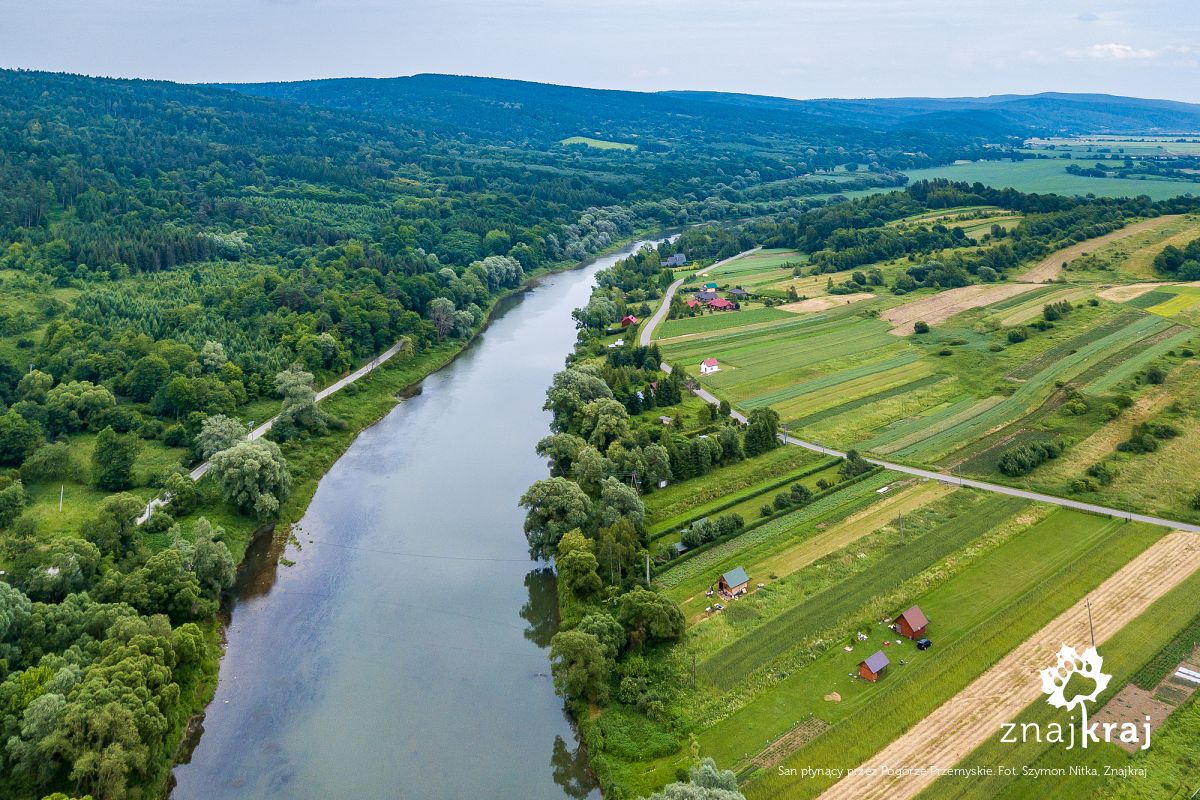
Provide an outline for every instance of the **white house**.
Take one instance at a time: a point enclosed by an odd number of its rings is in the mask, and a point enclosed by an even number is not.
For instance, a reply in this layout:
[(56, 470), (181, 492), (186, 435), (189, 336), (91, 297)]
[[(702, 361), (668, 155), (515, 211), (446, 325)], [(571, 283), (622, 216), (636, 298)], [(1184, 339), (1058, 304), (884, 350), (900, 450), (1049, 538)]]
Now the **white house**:
[(708, 375), (719, 371), (720, 369), (719, 362), (714, 358), (707, 358), (700, 363), (700, 375)]

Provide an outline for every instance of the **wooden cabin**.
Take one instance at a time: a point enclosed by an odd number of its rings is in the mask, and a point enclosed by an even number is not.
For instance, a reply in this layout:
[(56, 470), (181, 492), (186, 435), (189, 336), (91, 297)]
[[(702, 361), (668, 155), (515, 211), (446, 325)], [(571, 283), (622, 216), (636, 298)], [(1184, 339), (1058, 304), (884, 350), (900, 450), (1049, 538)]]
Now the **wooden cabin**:
[(862, 678), (871, 682), (876, 682), (884, 670), (889, 666), (890, 662), (883, 651), (877, 651), (859, 664), (859, 673)]
[(727, 572), (720, 577), (718, 583), (718, 591), (721, 595), (731, 598), (736, 597), (747, 592), (748, 588), (749, 578), (743, 567), (739, 566)]
[(914, 605), (896, 618), (894, 623), (899, 634), (913, 640), (923, 637), (929, 622), (919, 606)]

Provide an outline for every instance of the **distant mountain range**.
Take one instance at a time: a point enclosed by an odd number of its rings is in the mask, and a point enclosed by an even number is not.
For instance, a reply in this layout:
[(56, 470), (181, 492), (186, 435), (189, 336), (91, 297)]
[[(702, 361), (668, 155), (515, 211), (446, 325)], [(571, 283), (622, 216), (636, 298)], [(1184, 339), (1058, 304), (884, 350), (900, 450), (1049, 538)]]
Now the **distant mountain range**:
[(810, 133), (850, 135), (852, 131), (907, 131), (994, 139), (1087, 133), (1160, 134), (1200, 131), (1200, 104), (1096, 94), (1052, 93), (953, 98), (793, 99), (755, 95), (697, 91), (638, 92), (590, 89), (512, 80), (419, 73), (415, 76), (379, 79), (347, 78), (278, 83), (224, 84), (223, 88), (330, 108), (389, 116), (414, 125), (488, 138), (521, 139), (544, 143), (580, 134), (630, 139), (670, 135), (672, 128), (685, 128), (689, 135), (726, 137), (728, 127), (756, 126), (761, 134), (792, 133), (799, 127)]

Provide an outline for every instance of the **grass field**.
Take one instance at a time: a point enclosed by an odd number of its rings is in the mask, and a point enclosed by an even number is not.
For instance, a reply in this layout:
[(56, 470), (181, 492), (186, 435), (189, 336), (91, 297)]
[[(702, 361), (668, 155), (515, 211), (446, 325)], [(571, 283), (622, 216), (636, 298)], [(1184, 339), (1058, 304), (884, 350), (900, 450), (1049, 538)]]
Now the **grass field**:
[(630, 143), (625, 143), (599, 139), (583, 136), (575, 136), (560, 140), (560, 144), (568, 146), (575, 145), (585, 145), (592, 148), (607, 150), (637, 150), (637, 145)]
[[(836, 721), (827, 731), (783, 762), (785, 766), (847, 766), (861, 763), (942, 704), (1094, 588), (1163, 535), (1163, 530), (1057, 510), (1042, 522), (1014, 536), (982, 556), (953, 577), (915, 598), (930, 618), (935, 647), (923, 655), (911, 649), (906, 663), (873, 686), (843, 679), (838, 686), (846, 688), (843, 699), (869, 695), (854, 712)], [(813, 797), (833, 781), (823, 778), (807, 781), (767, 772), (746, 787), (747, 798)]]
[(1186, 194), (1200, 194), (1200, 187), (1196, 184), (1164, 180), (1147, 180), (1081, 177), (1067, 173), (1064, 168), (1075, 161), (1060, 159), (1034, 159), (1016, 162), (1006, 161), (984, 161), (913, 170), (906, 173), (911, 181), (945, 178), (956, 181), (979, 182), (992, 187), (1010, 187), (1025, 192), (1077, 195), (1091, 194), (1109, 197), (1146, 195), (1157, 201)]

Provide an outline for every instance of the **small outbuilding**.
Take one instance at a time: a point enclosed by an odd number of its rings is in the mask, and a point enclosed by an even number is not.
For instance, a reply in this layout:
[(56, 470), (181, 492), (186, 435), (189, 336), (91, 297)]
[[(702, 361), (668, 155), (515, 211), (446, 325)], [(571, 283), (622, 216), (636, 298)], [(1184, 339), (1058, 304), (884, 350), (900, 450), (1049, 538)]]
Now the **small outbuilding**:
[(884, 670), (889, 666), (890, 662), (883, 651), (877, 651), (858, 664), (860, 677), (871, 682), (876, 682)]
[(638, 318), (631, 314), (623, 317), (620, 323), (622, 327), (626, 327), (638, 324)]
[(700, 365), (700, 375), (708, 375), (720, 371), (720, 366), (718, 360), (714, 358), (707, 358), (702, 361)]
[(919, 606), (914, 605), (897, 617), (894, 621), (897, 632), (901, 635), (914, 640), (923, 637), (929, 622)]
[(745, 299), (749, 297), (749, 293), (739, 286), (729, 291), (729, 295), (734, 298), (740, 300)]
[(660, 415), (659, 420), (661, 424), (666, 425), (671, 425), (673, 422), (673, 418), (669, 416), (664, 415)]
[(693, 309), (701, 305), (699, 301), (695, 299), (686, 299), (686, 305), (689, 309)]
[(718, 583), (718, 592), (723, 596), (731, 598), (736, 597), (747, 592), (748, 588), (749, 578), (743, 567), (739, 566), (727, 572), (720, 577)]
[(718, 284), (715, 282), (709, 282), (704, 284), (704, 290), (710, 290), (714, 291), (718, 289)]

